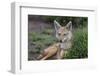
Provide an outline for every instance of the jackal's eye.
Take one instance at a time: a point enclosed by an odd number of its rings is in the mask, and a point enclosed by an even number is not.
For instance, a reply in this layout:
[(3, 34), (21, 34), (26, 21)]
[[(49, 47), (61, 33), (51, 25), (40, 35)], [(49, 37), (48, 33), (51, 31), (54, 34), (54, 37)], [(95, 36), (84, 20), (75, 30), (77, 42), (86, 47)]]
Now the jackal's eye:
[(65, 36), (68, 34), (63, 34)]
[(61, 33), (58, 33), (58, 35), (61, 35)]
[(67, 33), (66, 33), (62, 35), (64, 35), (65, 36), (69, 34)]

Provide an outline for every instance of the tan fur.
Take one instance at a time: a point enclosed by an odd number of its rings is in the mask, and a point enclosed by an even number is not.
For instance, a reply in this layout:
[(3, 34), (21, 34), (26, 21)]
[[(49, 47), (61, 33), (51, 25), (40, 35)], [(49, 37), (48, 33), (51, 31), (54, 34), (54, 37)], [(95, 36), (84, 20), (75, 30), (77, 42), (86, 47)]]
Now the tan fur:
[(60, 44), (58, 43), (55, 44), (45, 49), (42, 54), (41, 53), (37, 59), (45, 60), (50, 57), (57, 53), (57, 52), (60, 48), (59, 49)]
[(71, 45), (72, 33), (72, 25), (71, 20), (66, 26), (62, 27), (57, 21), (54, 21), (55, 28), (56, 32), (56, 38), (60, 41), (62, 42), (54, 44), (53, 45), (45, 49), (42, 54), (39, 55), (37, 59), (44, 60), (45, 60), (54, 55), (57, 54), (57, 59), (62, 59), (64, 55), (65, 50), (69, 49), (70, 48), (71, 48), (72, 43)]

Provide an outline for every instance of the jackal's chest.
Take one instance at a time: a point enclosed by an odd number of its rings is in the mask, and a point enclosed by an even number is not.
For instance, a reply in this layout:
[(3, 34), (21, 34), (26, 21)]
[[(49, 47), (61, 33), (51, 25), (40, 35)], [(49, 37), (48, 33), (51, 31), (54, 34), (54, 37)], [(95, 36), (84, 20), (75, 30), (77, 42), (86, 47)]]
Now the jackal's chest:
[(60, 44), (60, 48), (64, 49), (68, 49), (71, 48), (71, 42), (66, 42), (68, 43), (62, 43)]

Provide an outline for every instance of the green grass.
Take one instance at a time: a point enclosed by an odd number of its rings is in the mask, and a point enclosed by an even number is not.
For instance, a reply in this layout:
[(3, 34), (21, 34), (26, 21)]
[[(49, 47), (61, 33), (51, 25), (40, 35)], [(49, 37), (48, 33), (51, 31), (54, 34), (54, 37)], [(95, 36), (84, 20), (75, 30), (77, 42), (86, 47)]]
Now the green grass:
[(87, 58), (88, 56), (88, 37), (87, 28), (83, 28), (85, 29), (76, 29), (74, 33), (73, 32), (74, 38), (73, 39), (72, 48), (70, 49), (69, 50), (68, 54), (65, 54), (64, 58), (67, 59), (65, 58), (70, 59), (83, 58)]
[(51, 29), (47, 30), (49, 29), (45, 30), (44, 31), (40, 33), (36, 33), (34, 32), (30, 35), (32, 35), (32, 43), (34, 44), (35, 50), (35, 51), (39, 51), (38, 52), (43, 50), (49, 46), (55, 43), (56, 43), (57, 40), (56, 37), (55, 37), (51, 35), (53, 31), (54, 30), (49, 30)]

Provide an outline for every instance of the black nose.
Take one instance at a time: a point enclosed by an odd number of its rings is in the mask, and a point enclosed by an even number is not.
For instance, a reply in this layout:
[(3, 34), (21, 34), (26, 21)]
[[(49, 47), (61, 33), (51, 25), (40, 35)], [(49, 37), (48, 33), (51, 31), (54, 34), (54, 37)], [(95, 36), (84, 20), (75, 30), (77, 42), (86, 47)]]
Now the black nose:
[(62, 42), (62, 40), (59, 41)]

